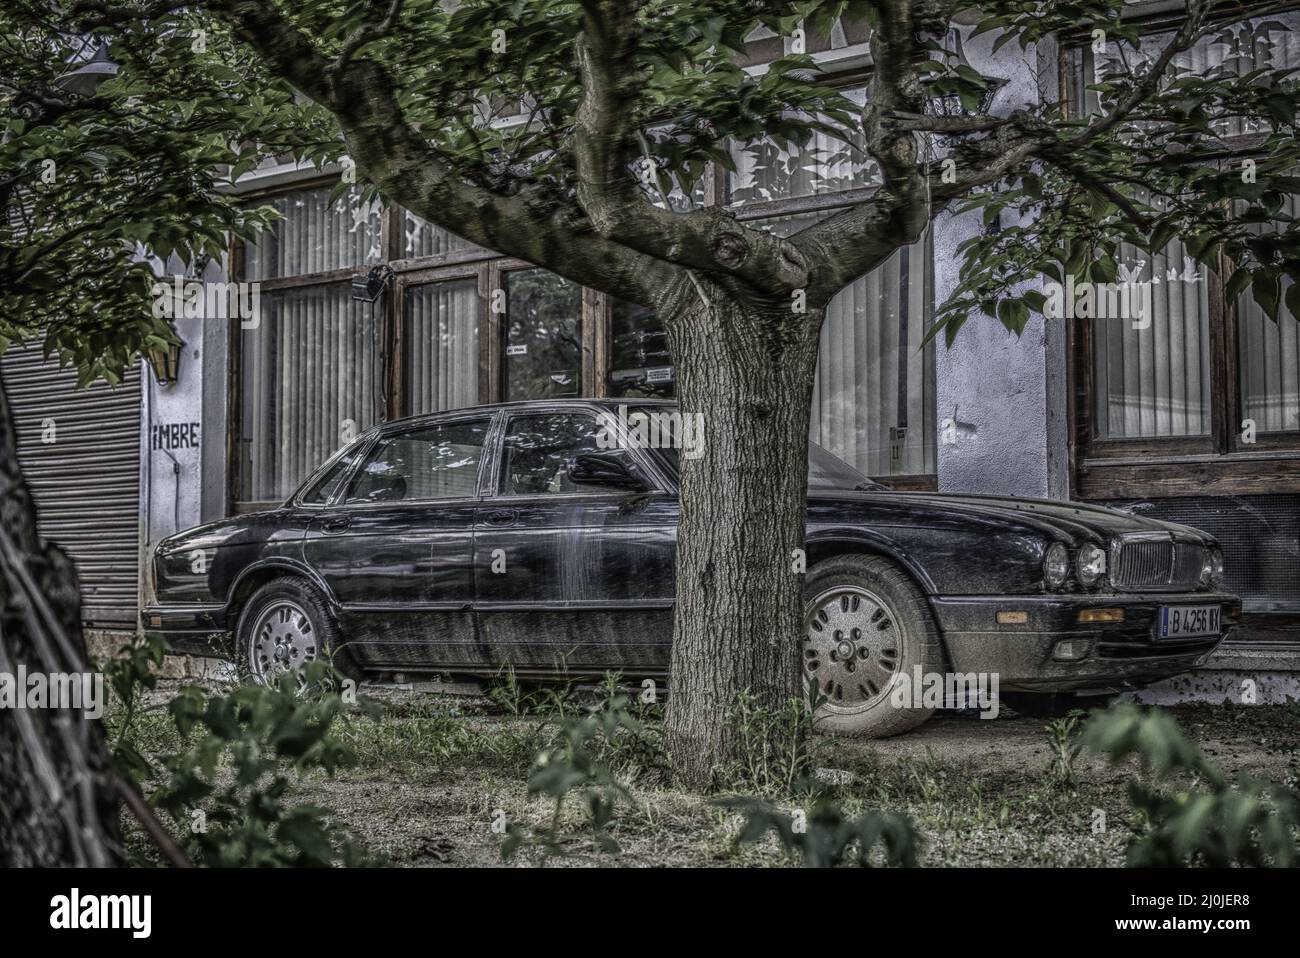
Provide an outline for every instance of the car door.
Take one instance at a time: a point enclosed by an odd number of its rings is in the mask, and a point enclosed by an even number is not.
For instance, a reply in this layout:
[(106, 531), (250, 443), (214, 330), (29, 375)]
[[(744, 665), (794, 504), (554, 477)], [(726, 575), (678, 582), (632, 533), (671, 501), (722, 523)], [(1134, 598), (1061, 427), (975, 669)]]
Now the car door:
[(667, 669), (672, 616), (677, 502), (637, 450), (621, 449), (630, 469), (646, 484), (642, 491), (574, 483), (569, 475), (575, 455), (602, 452), (598, 439), (604, 424), (590, 407), (511, 411), (506, 415), (492, 469), (491, 495), (480, 505), (475, 526), (475, 591), (481, 631), (494, 662), (525, 672), (597, 671), (607, 669), (656, 672)]
[(479, 474), (492, 421), (491, 415), (453, 417), (379, 435), (345, 485), (311, 521), (304, 543), (305, 558), (328, 582), (340, 606), (341, 624), (361, 661), (370, 666), (438, 667), (481, 664), (473, 627), (473, 529), (479, 498)]

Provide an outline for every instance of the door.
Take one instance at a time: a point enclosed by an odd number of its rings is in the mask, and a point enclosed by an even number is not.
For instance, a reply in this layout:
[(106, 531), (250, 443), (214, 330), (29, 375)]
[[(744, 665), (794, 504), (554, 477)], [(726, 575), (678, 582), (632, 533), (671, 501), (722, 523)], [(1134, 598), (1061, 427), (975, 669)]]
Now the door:
[(342, 624), (360, 659), (372, 666), (436, 667), (477, 664), (481, 657), (474, 640), (472, 616), (473, 591), (472, 546), (480, 467), (491, 423), (490, 415), (445, 420), (379, 436), (347, 483), (311, 521), (304, 544), (306, 560), (326, 579), (340, 604)]
[(569, 476), (575, 455), (612, 452), (597, 442), (604, 424), (588, 408), (556, 411), (511, 413), (506, 419), (490, 497), (480, 505), (474, 531), (476, 606), (485, 643), (497, 665), (510, 665), (522, 672), (598, 671), (615, 668), (629, 673), (665, 671), (667, 667), (672, 614), (677, 506), (675, 498), (659, 486), (636, 449), (615, 451), (646, 486), (643, 490), (575, 483)]

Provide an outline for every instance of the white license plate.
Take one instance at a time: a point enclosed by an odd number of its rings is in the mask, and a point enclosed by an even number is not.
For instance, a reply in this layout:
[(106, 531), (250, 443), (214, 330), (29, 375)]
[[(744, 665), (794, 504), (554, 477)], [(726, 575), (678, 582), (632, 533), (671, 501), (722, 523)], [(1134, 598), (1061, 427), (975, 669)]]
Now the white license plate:
[(1158, 636), (1164, 638), (1211, 636), (1220, 634), (1220, 606), (1216, 605), (1206, 606), (1167, 606), (1161, 608)]

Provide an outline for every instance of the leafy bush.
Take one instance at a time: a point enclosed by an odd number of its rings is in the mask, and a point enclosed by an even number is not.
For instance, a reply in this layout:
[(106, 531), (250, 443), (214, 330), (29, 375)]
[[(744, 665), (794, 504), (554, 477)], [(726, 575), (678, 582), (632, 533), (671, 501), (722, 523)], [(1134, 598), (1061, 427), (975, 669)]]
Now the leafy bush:
[(745, 823), (736, 840), (737, 845), (759, 841), (770, 831), (774, 831), (782, 847), (788, 852), (798, 854), (804, 867), (817, 868), (836, 867), (851, 858), (860, 867), (872, 867), (873, 853), (879, 845), (882, 861), (888, 866), (916, 867), (919, 839), (909, 817), (885, 811), (871, 810), (856, 819), (847, 819), (836, 804), (821, 800), (815, 802), (810, 814), (787, 814), (766, 801), (750, 798), (734, 797), (715, 800), (715, 805), (740, 811), (745, 817)]
[(1232, 783), (1187, 739), (1171, 716), (1157, 709), (1146, 711), (1125, 703), (1094, 716), (1083, 729), (1082, 743), (1118, 763), (1136, 756), (1145, 775), (1128, 783), (1130, 799), (1140, 817), (1126, 854), (1130, 867), (1180, 866), (1194, 863), (1218, 867), (1237, 865), (1289, 867), (1298, 861), (1297, 829), (1300, 825), (1300, 795), (1295, 790), (1241, 775)]
[(331, 823), (323, 809), (308, 805), (286, 805), (285, 796), (292, 782), (286, 772), (333, 771), (354, 763), (352, 751), (330, 732), (332, 724), (347, 707), (338, 692), (340, 676), (325, 662), (310, 663), (301, 679), (287, 672), (273, 688), (246, 684), (223, 694), (206, 692), (197, 685), (184, 686), (166, 707), (181, 743), (178, 750), (152, 761), (134, 739), (145, 693), (156, 688), (156, 673), (166, 647), (154, 639), (133, 645), (102, 666), (117, 697), (111, 730), (113, 753), (120, 773), (144, 787), (159, 782), (148, 796), (149, 804), (170, 815), (180, 834), (180, 843), (193, 862), (214, 866), (315, 866), (364, 864), (367, 858), (346, 832)]

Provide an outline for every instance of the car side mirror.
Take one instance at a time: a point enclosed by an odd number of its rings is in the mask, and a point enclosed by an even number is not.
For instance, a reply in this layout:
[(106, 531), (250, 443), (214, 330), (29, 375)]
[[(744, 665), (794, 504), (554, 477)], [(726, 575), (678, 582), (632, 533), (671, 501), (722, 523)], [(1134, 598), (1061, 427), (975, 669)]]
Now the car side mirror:
[(635, 491), (645, 491), (647, 487), (646, 483), (634, 473), (624, 457), (618, 455), (605, 453), (583, 453), (574, 457), (569, 466), (568, 473), (570, 481), (577, 484), (603, 485)]

